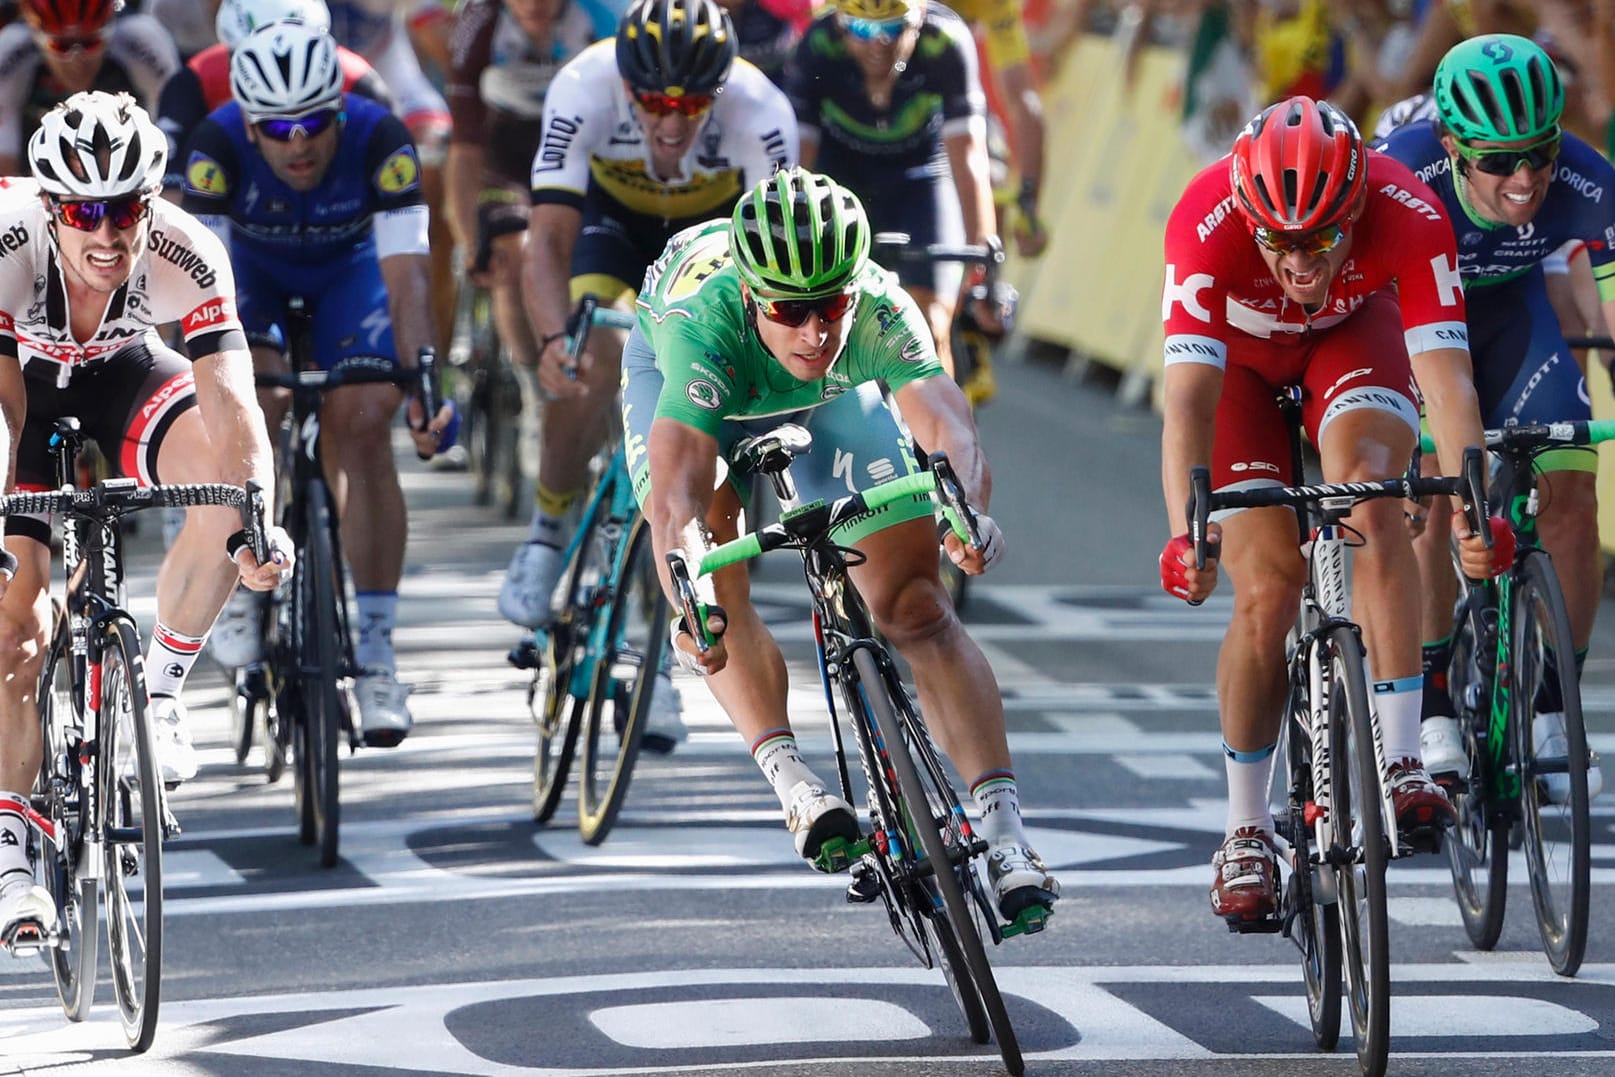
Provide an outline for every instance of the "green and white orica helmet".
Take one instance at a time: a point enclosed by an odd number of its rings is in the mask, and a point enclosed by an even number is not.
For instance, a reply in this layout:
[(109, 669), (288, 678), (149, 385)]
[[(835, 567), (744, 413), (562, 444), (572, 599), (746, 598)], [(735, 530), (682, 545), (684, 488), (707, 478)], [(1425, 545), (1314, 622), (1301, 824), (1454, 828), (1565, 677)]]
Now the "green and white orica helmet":
[(1440, 63), (1434, 76), (1433, 95), (1443, 124), (1461, 141), (1509, 141), (1548, 138), (1556, 132), (1564, 106), (1564, 90), (1561, 78), (1548, 54), (1536, 43), (1524, 37), (1507, 34), (1490, 34), (1467, 39), (1450, 49)]
[(824, 176), (795, 167), (777, 172), (741, 196), (731, 217), (731, 255), (741, 278), (752, 290), (766, 295), (799, 298), (816, 298), (843, 290), (866, 266), (871, 240), (868, 219), (858, 198), (849, 190)]

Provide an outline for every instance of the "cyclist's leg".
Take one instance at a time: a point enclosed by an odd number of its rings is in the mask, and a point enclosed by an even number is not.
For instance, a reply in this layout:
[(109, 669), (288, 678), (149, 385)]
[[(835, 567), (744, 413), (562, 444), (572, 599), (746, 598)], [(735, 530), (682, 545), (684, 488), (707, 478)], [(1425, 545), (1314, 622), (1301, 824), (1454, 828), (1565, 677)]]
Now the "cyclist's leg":
[[(1394, 499), (1374, 499), (1355, 507), (1348, 525), (1363, 537), (1352, 565), (1353, 609), (1367, 651), (1374, 709), (1379, 717), (1397, 823), (1405, 829), (1447, 826), (1456, 819), (1445, 796), (1430, 780), (1423, 765), (1419, 731), (1424, 682), (1419, 643), (1419, 568), (1407, 530), (1404, 504)], [(1304, 416), (1309, 434), (1319, 448), (1325, 480), (1337, 482), (1380, 480), (1404, 475), (1418, 437), (1417, 400), (1403, 342), (1400, 317), (1394, 299), (1381, 292), (1317, 345), (1307, 371)], [(1363, 366), (1363, 356), (1374, 356), (1372, 367)]]
[[(907, 233), (914, 248), (935, 244), (962, 245), (965, 240), (963, 218), (957, 192), (949, 175), (908, 174), (884, 190), (870, 191), (865, 198), (872, 227), (876, 231), (892, 230)], [(930, 326), (939, 358), (952, 377), (955, 369), (951, 348), (952, 327), (964, 274), (963, 265), (940, 262), (928, 265), (901, 263), (895, 268), (900, 282), (915, 300)]]

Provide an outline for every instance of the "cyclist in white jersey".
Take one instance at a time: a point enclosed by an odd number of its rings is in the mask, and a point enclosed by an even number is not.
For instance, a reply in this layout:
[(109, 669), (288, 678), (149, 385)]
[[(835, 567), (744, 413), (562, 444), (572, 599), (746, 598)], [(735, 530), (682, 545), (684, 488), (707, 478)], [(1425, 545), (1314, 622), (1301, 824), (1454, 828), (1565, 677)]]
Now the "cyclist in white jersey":
[[(8, 192), (0, 197), (0, 474), (7, 475), (6, 489), (40, 489), (55, 486), (47, 442), (55, 418), (73, 414), (115, 470), (142, 483), (257, 480), (273, 491), (269, 443), (253, 388), (251, 361), (235, 310), (233, 277), (223, 246), (202, 224), (156, 195), (166, 159), (166, 139), (130, 96), (82, 92), (45, 116), (27, 151), (36, 182), (0, 180)], [(35, 693), (49, 625), (50, 525), (46, 519), (13, 515), (5, 521), (5, 549), (13, 571), (0, 574), (0, 936), (27, 919), (48, 931), (56, 915), (50, 897), (33, 884), (22, 809), (41, 764), (42, 749)], [(239, 517), (232, 508), (194, 508), (157, 574), (158, 612), (144, 661), (163, 777), (169, 784), (195, 775), (196, 763), (177, 696), (212, 624), (238, 580), (257, 591), (271, 590), (291, 563), (291, 543), (278, 528), (271, 531), (276, 557), (262, 567), (238, 540)], [(153, 327), (178, 321), (190, 360), (160, 344)]]
[(527, 313), (540, 346), (539, 381), (550, 400), (544, 410), (536, 508), (527, 541), (516, 548), (499, 599), (500, 612), (515, 623), (534, 628), (546, 623), (567, 537), (567, 513), (585, 484), (588, 458), (600, 447), (617, 389), (623, 335), (594, 330), (577, 371), (569, 371), (565, 322), (574, 302), (586, 293), (629, 310), (643, 275), (673, 234), (692, 224), (729, 212), (742, 192), (799, 157), (795, 117), (786, 98), (756, 67), (736, 57), (738, 45), (728, 17), (713, 0), (640, 0), (623, 17), (616, 39), (591, 46), (557, 74), (546, 95), (543, 139), (533, 163), (525, 293)]

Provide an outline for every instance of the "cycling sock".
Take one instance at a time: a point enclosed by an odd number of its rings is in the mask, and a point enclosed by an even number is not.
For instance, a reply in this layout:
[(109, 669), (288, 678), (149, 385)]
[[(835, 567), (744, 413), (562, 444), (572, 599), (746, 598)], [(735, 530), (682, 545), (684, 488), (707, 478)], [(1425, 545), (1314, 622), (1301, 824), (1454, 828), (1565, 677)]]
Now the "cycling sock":
[(574, 490), (558, 493), (550, 490), (541, 483), (537, 483), (535, 498), (536, 508), (531, 520), (527, 541), (540, 543), (558, 548), (564, 545), (563, 537), (566, 518), (578, 495), (578, 491)]
[(144, 662), (149, 696), (178, 698), (186, 679), (197, 659), (206, 636), (189, 636), (176, 632), (159, 622), (153, 629)]
[(392, 640), (392, 635), (396, 620), (398, 596), (396, 591), (358, 591), (355, 596), (358, 621), (358, 640), (355, 652), (355, 662), (363, 669), (380, 669), (390, 672), (396, 672), (396, 662)]
[(22, 813), (25, 798), (20, 794), (0, 791), (0, 887), (12, 881), (14, 877), (24, 876), (32, 880), (32, 870), (27, 857), (28, 825)]
[(1009, 769), (986, 771), (970, 785), (970, 793), (981, 815), (977, 831), (990, 845), (1013, 841), (1029, 845), (1023, 823), (1016, 779)]
[(1225, 836), (1231, 836), (1240, 828), (1255, 827), (1271, 833), (1274, 827), (1269, 800), (1269, 794), (1276, 743), (1250, 751), (1235, 750), (1223, 741), (1228, 790), (1228, 807)]
[(1419, 738), (1420, 714), (1425, 678), (1421, 675), (1373, 682), (1372, 706), (1379, 716), (1386, 761), (1392, 765), (1405, 758), (1422, 758)]
[(790, 729), (782, 728), (765, 732), (752, 743), (751, 752), (754, 760), (779, 797), (782, 807), (789, 808), (791, 791), (798, 783), (803, 781), (822, 786), (816, 775), (808, 768), (800, 753), (794, 733)]
[(1421, 718), (1452, 715), (1452, 706), (1448, 689), (1448, 671), (1451, 660), (1453, 639), (1450, 635), (1442, 640), (1424, 643), (1422, 647), (1422, 670), (1424, 677), (1421, 706)]

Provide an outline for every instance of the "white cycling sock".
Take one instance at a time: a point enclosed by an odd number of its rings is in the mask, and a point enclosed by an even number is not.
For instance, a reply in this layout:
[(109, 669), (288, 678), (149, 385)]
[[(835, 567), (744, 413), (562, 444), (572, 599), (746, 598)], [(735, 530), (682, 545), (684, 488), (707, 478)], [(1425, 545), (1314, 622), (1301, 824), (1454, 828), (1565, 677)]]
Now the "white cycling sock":
[(1274, 825), (1270, 807), (1269, 794), (1276, 744), (1251, 751), (1236, 751), (1223, 742), (1228, 790), (1228, 810), (1226, 822), (1226, 836), (1230, 836), (1243, 827), (1256, 827), (1271, 833)]
[(24, 875), (32, 880), (32, 869), (27, 857), (28, 825), (21, 812), (25, 799), (24, 795), (0, 791), (0, 887)]
[(190, 636), (178, 633), (159, 622), (153, 629), (144, 662), (149, 696), (155, 697), (165, 696), (175, 698), (179, 696), (184, 683), (196, 661), (206, 636)]
[(1413, 676), (1373, 682), (1371, 704), (1378, 715), (1387, 763), (1392, 765), (1405, 758), (1422, 759), (1419, 736), (1420, 718), (1423, 699), (1424, 677), (1422, 673)]
[(765, 732), (751, 744), (751, 753), (756, 763), (773, 788), (783, 808), (789, 809), (792, 791), (801, 781), (824, 787), (822, 783), (803, 760), (794, 734), (790, 729), (781, 728)]
[(398, 596), (397, 591), (359, 591), (354, 594), (358, 621), (358, 638), (355, 650), (355, 662), (363, 669), (380, 669), (390, 672), (396, 672), (396, 660), (391, 636), (396, 623)]
[(1023, 822), (1016, 781), (1012, 772), (1006, 769), (988, 771), (980, 776), (971, 784), (970, 792), (982, 816), (977, 831), (991, 846), (1011, 841), (1028, 844)]

